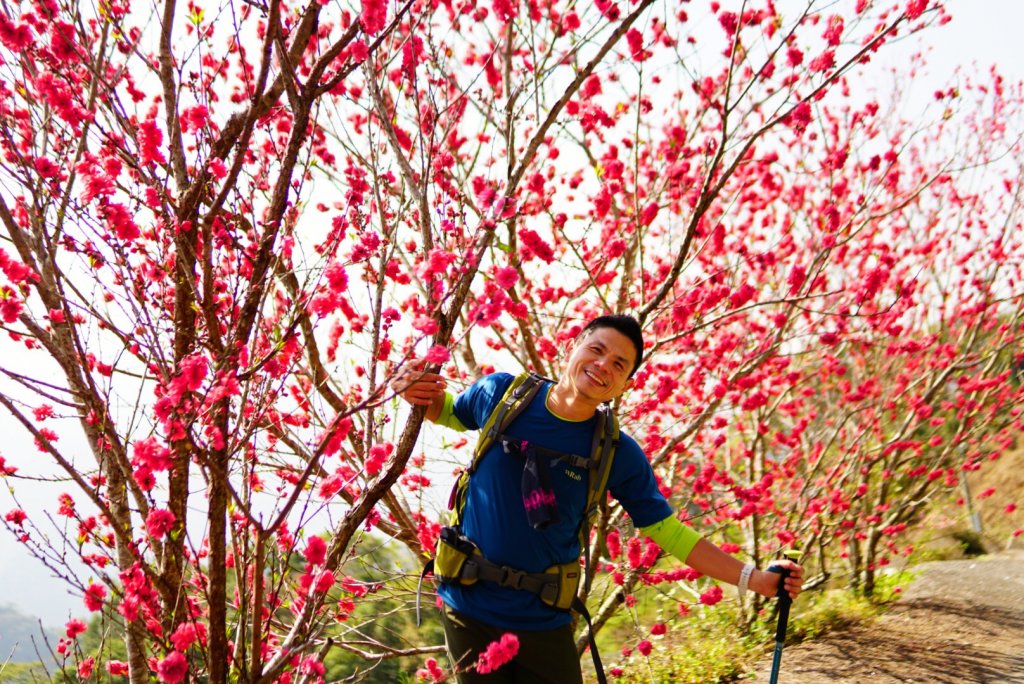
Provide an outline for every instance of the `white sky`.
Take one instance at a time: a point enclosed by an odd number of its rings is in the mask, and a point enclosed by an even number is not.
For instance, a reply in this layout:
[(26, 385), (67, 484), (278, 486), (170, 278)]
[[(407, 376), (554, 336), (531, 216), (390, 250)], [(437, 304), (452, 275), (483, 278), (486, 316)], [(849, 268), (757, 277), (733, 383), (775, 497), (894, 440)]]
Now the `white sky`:
[[(924, 45), (929, 46), (927, 71), (912, 86), (905, 112), (922, 107), (936, 89), (948, 82), (957, 66), (976, 64), (979, 71), (986, 71), (994, 63), (1010, 81), (1024, 80), (1024, 49), (1017, 34), (1024, 23), (1024, 0), (949, 0), (947, 4), (954, 20), (945, 26), (932, 29), (919, 38), (908, 39), (898, 46), (892, 46), (880, 55), (878, 61), (883, 64), (905, 63), (907, 56)], [(50, 577), (47, 570), (25, 552), (5, 531), (0, 530), (0, 603), (10, 603), (26, 614), (37, 617), (47, 626), (61, 626), (71, 614), (78, 616), (85, 612), (80, 598), (70, 596), (67, 589), (61, 582)], [(10, 500), (0, 496), (0, 514), (6, 512)], [(6, 437), (8, 449), (13, 445), (11, 439)]]

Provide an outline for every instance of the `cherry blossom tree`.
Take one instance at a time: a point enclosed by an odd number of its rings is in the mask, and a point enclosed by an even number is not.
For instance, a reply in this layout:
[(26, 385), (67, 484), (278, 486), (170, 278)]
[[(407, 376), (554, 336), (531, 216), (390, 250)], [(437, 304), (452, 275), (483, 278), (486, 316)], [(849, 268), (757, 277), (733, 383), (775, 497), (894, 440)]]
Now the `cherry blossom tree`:
[[(41, 0), (9, 4), (0, 15), (4, 78), (0, 92), (2, 317), (7, 338), (0, 403), (40, 452), (32, 467), (0, 461), (14, 501), (3, 522), (50, 570), (69, 581), (124, 645), (124, 657), (101, 665), (133, 681), (318, 681), (332, 646), (371, 660), (440, 652), (437, 642), (399, 645), (338, 628), (368, 601), (412, 601), (409, 577), (370, 579), (349, 570), (364, 541), (388, 540), (427, 560), (442, 524), (441, 483), (470, 454), (465, 436), (420, 436), (423, 411), (400, 408), (387, 383), (403, 365), (421, 360), (448, 373), (456, 388), (495, 368), (557, 374), (565, 345), (597, 312), (632, 311), (644, 325), (651, 355), (619, 409), (625, 427), (647, 450), (666, 496), (702, 531), (758, 562), (795, 547), (824, 579), (842, 566), (866, 590), (932, 495), (1003, 449), (1019, 427), (1020, 245), (1020, 89), (992, 77), (937, 94), (934, 117), (907, 121), (866, 90), (873, 57), (894, 39), (949, 19), (938, 2), (769, 3), (541, 2), (253, 3), (76, 4)], [(641, 585), (665, 584), (682, 606), (716, 603), (723, 593), (679, 567), (658, 563), (660, 549), (638, 538), (613, 503), (592, 535), (596, 626), (604, 625)], [(24, 480), (50, 477), (58, 512), (47, 520), (17, 498)], [(71, 655), (82, 626), (70, 625), (57, 650)], [(431, 659), (422, 676), (437, 680), (445, 672)]]

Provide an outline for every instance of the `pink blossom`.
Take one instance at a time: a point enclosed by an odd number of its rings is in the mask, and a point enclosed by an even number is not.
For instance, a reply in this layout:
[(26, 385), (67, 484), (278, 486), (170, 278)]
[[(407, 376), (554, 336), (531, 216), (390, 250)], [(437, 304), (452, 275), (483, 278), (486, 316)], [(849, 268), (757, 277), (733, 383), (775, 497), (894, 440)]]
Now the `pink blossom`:
[(827, 27), (823, 34), (823, 37), (829, 46), (837, 46), (841, 41), (842, 35), (844, 28), (844, 22), (842, 17), (838, 15), (832, 15), (829, 19)]
[[(38, 280), (36, 274), (24, 264), (16, 259), (12, 259), (4, 250), (0, 249), (0, 269), (8, 278), (12, 284), (19, 284), (29, 280)], [(7, 297), (14, 294), (5, 289), (3, 296)]]
[(611, 530), (606, 537), (606, 544), (608, 548), (609, 556), (612, 559), (617, 559), (621, 553), (621, 537), (618, 530)]
[(4, 322), (8, 323), (12, 323), (16, 321), (20, 315), (23, 307), (23, 302), (15, 296), (12, 290), (8, 287), (4, 286), (0, 291), (0, 313)]
[(504, 23), (508, 23), (518, 15), (518, 8), (519, 0), (493, 0), (492, 6), (496, 17)]
[(56, 77), (49, 73), (43, 73), (35, 79), (36, 91), (41, 95), (43, 100), (52, 106), (60, 118), (76, 129), (84, 121), (93, 119), (91, 113), (78, 105), (70, 88), (65, 81)]
[(429, 253), (427, 258), (417, 269), (418, 275), (425, 280), (443, 276), (450, 265), (455, 261), (456, 257), (454, 253), (440, 249), (434, 249)]
[(644, 50), (644, 41), (643, 34), (635, 28), (631, 28), (627, 33), (626, 37), (630, 56), (637, 61), (644, 61), (648, 55)]
[(206, 106), (202, 105), (198, 105), (185, 109), (182, 113), (180, 119), (180, 124), (183, 132), (187, 133), (199, 131), (207, 125), (209, 112)]
[(386, 24), (387, 14), (387, 0), (363, 0), (362, 5), (362, 10), (360, 16), (360, 22), (365, 33), (369, 35), (375, 35), (383, 29)]
[[(324, 479), (321, 483), (319, 489), (319, 494), (322, 498), (327, 499), (334, 497), (342, 488), (344, 484), (344, 478), (338, 474), (334, 474)], [(332, 445), (336, 441), (332, 439), (331, 441)], [(336, 454), (337, 449), (333, 450)]]
[(333, 261), (325, 268), (324, 275), (331, 289), (337, 292), (343, 292), (347, 290), (348, 282), (348, 276), (342, 264), (336, 261)]
[(485, 674), (495, 671), (514, 658), (519, 649), (519, 640), (514, 634), (506, 633), (497, 641), (491, 642), (479, 657), (476, 663), (476, 669), (478, 673)]
[(802, 134), (810, 123), (812, 118), (811, 108), (809, 103), (805, 101), (798, 104), (787, 118), (786, 123), (798, 134)]
[(646, 640), (641, 640), (637, 645), (637, 649), (644, 657), (649, 656), (652, 651), (652, 645), (650, 641)]
[(366, 60), (368, 56), (368, 48), (365, 42), (361, 40), (356, 40), (349, 46), (349, 53), (353, 62), (360, 63)]
[(75, 503), (72, 497), (66, 493), (62, 493), (58, 498), (60, 505), (58, 511), (60, 515), (68, 517), (75, 517)]
[(428, 658), (425, 662), (426, 667), (418, 670), (416, 674), (418, 679), (422, 681), (427, 681), (428, 679), (436, 684), (445, 680), (445, 674), (443, 669), (438, 665), (438, 661), (434, 658)]
[(928, 8), (928, 0), (910, 0), (907, 5), (905, 11), (908, 19), (912, 20), (917, 18)]
[(835, 67), (836, 62), (835, 57), (835, 52), (832, 50), (827, 50), (820, 55), (814, 58), (808, 65), (809, 69), (813, 72), (827, 71)]
[(323, 663), (314, 655), (307, 655), (302, 661), (299, 670), (302, 674), (309, 675), (314, 674), (319, 677), (323, 677), (326, 671)]
[(173, 461), (170, 450), (158, 442), (154, 436), (134, 443), (134, 457), (132, 461), (133, 465), (143, 466), (152, 471), (161, 471), (170, 469)]
[(54, 416), (54, 411), (52, 406), (48, 404), (42, 404), (34, 409), (33, 411), (34, 418), (38, 421), (42, 421)]
[(393, 445), (389, 444), (377, 444), (372, 446), (364, 464), (366, 472), (371, 477), (375, 476), (381, 471), (386, 460), (393, 449)]
[(428, 364), (442, 364), (448, 361), (450, 357), (450, 353), (448, 349), (441, 345), (434, 345), (428, 351), (424, 358)]
[(172, 651), (163, 659), (158, 662), (156, 670), (160, 681), (166, 684), (177, 684), (186, 678), (188, 671), (188, 664), (187, 660), (183, 654), (177, 651)]
[(76, 619), (70, 619), (65, 625), (68, 638), (73, 639), (86, 631), (87, 627), (83, 621)]
[(791, 46), (787, 48), (786, 54), (788, 66), (794, 67), (798, 66), (803, 62), (804, 56), (803, 52), (795, 46)]
[(595, 0), (594, 4), (603, 15), (612, 22), (618, 21), (621, 15), (621, 11), (617, 4), (611, 0)]
[(101, 585), (93, 583), (86, 590), (84, 597), (84, 602), (87, 608), (91, 611), (98, 611), (102, 609), (107, 590)]
[(33, 163), (36, 170), (42, 178), (59, 178), (62, 176), (60, 167), (56, 163), (45, 157), (36, 157)]
[(184, 652), (196, 641), (197, 635), (195, 624), (188, 622), (180, 623), (174, 632), (170, 637), (170, 640), (176, 650)]
[(514, 267), (501, 267), (495, 273), (495, 280), (499, 287), (506, 290), (510, 289), (518, 282), (519, 278), (518, 273)]
[(699, 599), (702, 604), (710, 606), (714, 605), (721, 601), (723, 596), (723, 591), (721, 587), (717, 585), (714, 585), (701, 594)]
[(199, 389), (206, 377), (208, 370), (208, 359), (201, 352), (185, 358), (180, 362), (178, 375), (171, 381), (169, 396), (173, 405), (179, 403), (183, 395), (187, 392), (193, 392)]
[(27, 518), (27, 514), (23, 510), (16, 508), (8, 512), (5, 516), (5, 520), (17, 526), (21, 526)]
[(651, 634), (657, 636), (664, 635), (667, 631), (666, 627), (664, 623), (655, 623), (651, 629)]
[(215, 157), (208, 162), (207, 167), (212, 177), (219, 180), (226, 177), (228, 170), (222, 159)]
[(108, 227), (119, 239), (131, 241), (137, 239), (140, 235), (140, 231), (132, 216), (131, 212), (122, 204), (118, 202), (112, 202), (101, 207), (101, 211), (106, 221)]
[(147, 517), (145, 523), (148, 534), (157, 539), (164, 537), (173, 527), (176, 519), (174, 514), (170, 511), (165, 509), (155, 508), (150, 511)]
[(69, 23), (62, 21), (56, 21), (51, 25), (50, 32), (50, 50), (56, 59), (63, 62), (68, 62), (78, 58), (78, 54), (77, 47), (74, 41), (75, 30)]
[(638, 537), (632, 537), (627, 543), (627, 559), (631, 569), (637, 569), (642, 564), (643, 545), (641, 541)]
[(87, 153), (83, 159), (76, 167), (76, 171), (81, 175), (84, 185), (81, 197), (82, 203), (89, 203), (99, 197), (103, 198), (108, 197), (114, 193), (115, 189), (114, 181), (98, 161), (95, 156)]
[(80, 679), (86, 680), (92, 677), (93, 672), (95, 665), (95, 659), (91, 655), (80, 662), (78, 668), (78, 674)]
[(425, 314), (420, 315), (417, 315), (413, 322), (413, 328), (424, 335), (432, 335), (438, 331), (438, 323), (430, 316)]
[(327, 546), (323, 538), (316, 536), (311, 536), (308, 541), (304, 553), (307, 563), (311, 565), (322, 565), (325, 561)]
[(6, 47), (15, 52), (20, 52), (29, 46), (33, 40), (34, 36), (29, 26), (23, 22), (16, 25), (10, 21), (5, 13), (0, 12), (0, 40)]
[(733, 12), (721, 12), (718, 17), (720, 24), (728, 36), (733, 36), (736, 32), (739, 26), (739, 16)]
[(136, 482), (143, 491), (151, 491), (156, 483), (151, 469), (145, 466), (134, 469), (133, 477)]
[(161, 130), (153, 120), (146, 120), (140, 124), (137, 135), (140, 159), (141, 163), (147, 165), (153, 163), (164, 164), (166, 160), (160, 148), (163, 142), (163, 135)]
[(518, 237), (520, 241), (521, 253), (523, 261), (527, 261), (535, 257), (539, 258), (546, 263), (551, 264), (554, 260), (554, 252), (550, 245), (546, 242), (534, 231), (530, 229), (524, 228), (519, 231)]
[(122, 661), (112, 660), (106, 662), (106, 669), (109, 674), (113, 676), (128, 676), (129, 672), (128, 664)]
[(333, 587), (336, 581), (336, 578), (333, 572), (328, 570), (324, 570), (317, 575), (314, 585), (314, 591), (317, 593), (325, 593)]

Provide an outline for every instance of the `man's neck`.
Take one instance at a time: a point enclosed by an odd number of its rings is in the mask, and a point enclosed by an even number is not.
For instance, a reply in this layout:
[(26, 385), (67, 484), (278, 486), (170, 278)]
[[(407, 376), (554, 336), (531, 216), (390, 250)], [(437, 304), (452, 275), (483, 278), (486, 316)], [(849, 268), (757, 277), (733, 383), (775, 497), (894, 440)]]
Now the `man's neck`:
[(559, 417), (570, 421), (582, 421), (591, 418), (597, 410), (597, 404), (579, 395), (566, 379), (562, 378), (551, 389), (548, 394), (546, 404), (548, 409)]

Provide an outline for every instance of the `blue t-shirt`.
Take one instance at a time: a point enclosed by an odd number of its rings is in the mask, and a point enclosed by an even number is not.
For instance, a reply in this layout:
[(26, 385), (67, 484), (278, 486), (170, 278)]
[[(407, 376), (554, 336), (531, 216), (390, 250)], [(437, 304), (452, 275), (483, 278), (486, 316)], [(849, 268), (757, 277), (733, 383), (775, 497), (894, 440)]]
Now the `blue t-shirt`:
[[(522, 498), (521, 481), (524, 462), (522, 457), (506, 454), (499, 442), (491, 446), (471, 478), (462, 519), (462, 532), (479, 546), (485, 557), (492, 562), (532, 573), (542, 572), (553, 565), (567, 563), (581, 557), (578, 533), (586, 502), (589, 475), (585, 469), (573, 467), (561, 460), (551, 465), (552, 486), (557, 499), (561, 522), (536, 530), (529, 523)], [(571, 615), (544, 604), (536, 594), (483, 581), (470, 586), (441, 584), (438, 591), (444, 601), (456, 611), (499, 628), (521, 630), (549, 630), (569, 623)], [(619, 501), (637, 527), (645, 527), (667, 518), (673, 511), (659, 491), (652, 468), (641, 448), (631, 437), (621, 433), (609, 478), (608, 490)], [(528, 406), (504, 432), (511, 438), (527, 439), (536, 445), (559, 452), (590, 456), (597, 415), (583, 421), (570, 421), (557, 417), (547, 408), (546, 399), (552, 385), (546, 382)], [(468, 429), (481, 429), (514, 378), (505, 372), (484, 377), (456, 398), (453, 413)]]

